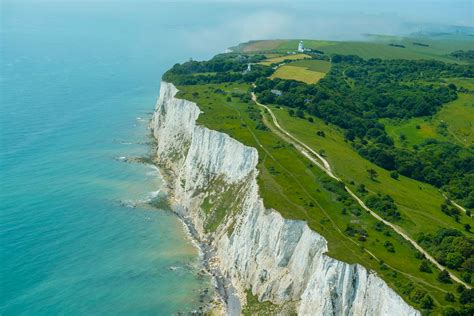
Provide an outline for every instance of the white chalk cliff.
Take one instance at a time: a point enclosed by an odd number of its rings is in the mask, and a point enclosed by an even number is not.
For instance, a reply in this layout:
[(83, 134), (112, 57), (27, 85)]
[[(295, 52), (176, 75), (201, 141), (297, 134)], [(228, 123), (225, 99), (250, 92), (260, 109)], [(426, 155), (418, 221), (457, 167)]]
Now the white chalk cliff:
[(250, 290), (261, 301), (270, 301), (276, 304), (290, 304), (301, 315), (419, 315), (418, 311), (411, 307), (374, 273), (357, 264), (348, 264), (326, 256), (327, 242), (323, 237), (309, 228), (304, 222), (284, 219), (276, 210), (266, 209), (258, 193), (258, 186), (256, 182), (258, 154), (256, 149), (244, 145), (225, 134), (195, 124), (201, 110), (195, 103), (175, 98), (177, 91), (173, 84), (162, 82), (160, 95), (151, 125), (157, 144), (157, 160), (167, 177), (172, 208), (190, 220), (197, 231), (198, 239), (214, 248), (218, 259), (217, 263), (223, 274), (229, 278), (241, 298), (245, 301), (245, 290)]

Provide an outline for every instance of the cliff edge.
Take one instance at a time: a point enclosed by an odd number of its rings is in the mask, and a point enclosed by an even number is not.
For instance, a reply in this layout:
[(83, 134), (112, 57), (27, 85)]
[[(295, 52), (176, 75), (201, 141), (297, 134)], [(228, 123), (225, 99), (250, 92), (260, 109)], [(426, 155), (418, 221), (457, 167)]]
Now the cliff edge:
[[(178, 91), (173, 84), (162, 81), (159, 98), (151, 124), (153, 134), (157, 141), (156, 160), (167, 179), (171, 207), (191, 224), (199, 242), (208, 245), (215, 253), (214, 263), (237, 291), (242, 305), (246, 304), (246, 294), (248, 290), (261, 301), (269, 301), (281, 307), (282, 313), (293, 311), (301, 315), (419, 315), (420, 313), (409, 305), (379, 277), (374, 273), (357, 264), (349, 264), (336, 260), (325, 255), (328, 249), (326, 240), (307, 226), (305, 222), (285, 219), (275, 210), (266, 208), (258, 193), (257, 176), (258, 153), (256, 149), (244, 145), (225, 134), (195, 124), (201, 111), (195, 103), (174, 97)], [(239, 314), (238, 310), (230, 309), (227, 314)]]

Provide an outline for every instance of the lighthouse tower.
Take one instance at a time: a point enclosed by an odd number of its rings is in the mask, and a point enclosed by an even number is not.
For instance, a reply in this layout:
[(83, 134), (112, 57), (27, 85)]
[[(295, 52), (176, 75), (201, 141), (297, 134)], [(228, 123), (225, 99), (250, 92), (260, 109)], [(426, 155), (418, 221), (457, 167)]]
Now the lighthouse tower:
[(300, 41), (298, 47), (298, 52), (304, 52), (304, 45), (303, 41)]

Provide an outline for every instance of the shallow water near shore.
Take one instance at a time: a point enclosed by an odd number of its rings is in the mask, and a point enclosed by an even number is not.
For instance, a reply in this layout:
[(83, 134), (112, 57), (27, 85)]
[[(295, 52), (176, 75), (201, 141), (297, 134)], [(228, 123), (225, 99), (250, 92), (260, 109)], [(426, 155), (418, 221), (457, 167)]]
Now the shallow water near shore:
[(196, 310), (202, 305), (200, 293), (204, 289), (213, 287), (210, 278), (197, 273), (203, 267), (197, 249), (189, 239), (182, 223), (169, 212), (146, 207), (142, 204), (162, 191), (162, 181), (154, 166), (126, 162), (127, 158), (150, 154), (148, 123), (159, 91), (159, 81), (162, 73), (174, 63), (186, 59), (192, 52), (181, 52), (178, 44), (173, 48), (170, 32), (175, 27), (166, 17), (170, 10), (147, 12), (147, 8), (128, 8), (141, 14), (136, 18), (126, 15), (127, 8), (116, 6), (86, 8), (80, 5), (62, 5), (58, 1), (49, 4), (19, 1), (6, 3), (2, 9), (0, 144), (1, 201), (0, 226), (1, 255), (0, 276), (0, 314), (5, 315), (32, 314), (38, 315), (65, 314), (158, 314), (165, 315)]

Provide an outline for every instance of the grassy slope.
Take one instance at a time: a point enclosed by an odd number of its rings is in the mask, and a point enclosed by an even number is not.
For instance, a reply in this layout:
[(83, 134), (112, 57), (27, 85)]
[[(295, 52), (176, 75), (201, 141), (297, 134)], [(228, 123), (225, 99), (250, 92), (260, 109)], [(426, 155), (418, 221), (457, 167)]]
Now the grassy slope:
[[(407, 120), (398, 121), (385, 119), (380, 121), (384, 124), (388, 133), (395, 141), (398, 146), (404, 145), (399, 136), (403, 133), (406, 137), (405, 145), (410, 146), (420, 144), (429, 138), (437, 139), (443, 141), (451, 141), (464, 146), (470, 146), (474, 144), (474, 94), (470, 93), (459, 93), (459, 98), (443, 106), (441, 110), (433, 117), (421, 118), (414, 118)], [(459, 87), (465, 87), (474, 91), (474, 79), (450, 79), (449, 82), (453, 82)], [(437, 126), (444, 121), (447, 125), (448, 135), (442, 135), (437, 132)], [(415, 128), (418, 124), (419, 128)]]
[[(278, 78), (290, 80), (295, 80), (303, 82), (310, 84), (314, 84), (324, 77), (327, 72), (329, 72), (331, 66), (330, 62), (322, 60), (299, 60), (290, 63), (286, 65), (280, 66), (270, 78)], [(279, 58), (285, 59), (285, 55)]]
[(291, 64), (282, 66), (275, 71), (270, 78), (278, 78), (290, 80), (295, 80), (307, 83), (308, 84), (313, 84), (317, 82), (325, 76), (325, 73), (321, 72), (314, 71), (307, 68), (298, 66), (293, 66), (291, 62)]
[(311, 56), (304, 54), (296, 54), (292, 55), (282, 55), (284, 56), (279, 55), (271, 58), (269, 58), (259, 63), (268, 66), (274, 63), (278, 63), (282, 62), (286, 60), (296, 60), (308, 58), (311, 58)]
[[(330, 256), (351, 263), (359, 263), (379, 273), (393, 289), (409, 301), (404, 292), (409, 284), (414, 284), (428, 292), (435, 300), (437, 305), (446, 305), (444, 298), (444, 291), (454, 292), (454, 285), (440, 283), (436, 279), (436, 273), (429, 274), (420, 272), (418, 268), (421, 261), (415, 257), (416, 251), (405, 241), (392, 232), (389, 236), (374, 229), (376, 222), (371, 216), (364, 212), (357, 216), (350, 213), (342, 214), (343, 203), (339, 202), (336, 195), (323, 188), (321, 182), (326, 176), (318, 169), (309, 165), (309, 161), (272, 132), (255, 129), (257, 123), (250, 118), (248, 108), (255, 110), (255, 105), (241, 102), (235, 98), (228, 102), (225, 95), (214, 93), (214, 89), (219, 88), (229, 92), (245, 92), (250, 87), (243, 85), (229, 84), (222, 85), (182, 86), (179, 96), (197, 102), (203, 112), (198, 119), (198, 123), (230, 135), (244, 144), (257, 148), (259, 155), (258, 168), (260, 172), (258, 179), (261, 194), (266, 207), (276, 208), (285, 218), (305, 220), (312, 229), (320, 233), (328, 240)], [(365, 168), (371, 163), (363, 161), (344, 143), (339, 133), (327, 126), (318, 127), (321, 123), (306, 125), (306, 121), (287, 117), (285, 111), (279, 109), (278, 114), (284, 121), (284, 126), (290, 130), (295, 129), (305, 142), (319, 148), (323, 147), (338, 172), (344, 168), (344, 174), (350, 174), (351, 178), (343, 178), (365, 183), (374, 193), (382, 188), (392, 195), (397, 201), (406, 218), (407, 230), (413, 233), (422, 228), (415, 224), (428, 219), (422, 209), (427, 206), (432, 210), (428, 220), (434, 224), (429, 226), (432, 231), (446, 219), (436, 212), (442, 200), (434, 189), (426, 185), (420, 190), (417, 183), (405, 178), (400, 181), (401, 185), (396, 185), (382, 169), (373, 166), (380, 174), (380, 183), (371, 183), (366, 174)], [(368, 232), (369, 236), (365, 242), (349, 236), (343, 233), (349, 223), (358, 224)], [(382, 244), (386, 241), (393, 242), (396, 253), (389, 253)], [(323, 138), (314, 137), (315, 126), (326, 131), (327, 136)], [(404, 200), (396, 194), (410, 195), (410, 199)], [(379, 261), (382, 260), (390, 267), (382, 266)], [(420, 196), (426, 198), (428, 202), (420, 201)], [(377, 259), (373, 258), (366, 250), (370, 251)], [(198, 92), (198, 96), (193, 96), (192, 92)], [(391, 188), (392, 185), (399, 189)]]
[[(323, 149), (328, 160), (334, 168), (336, 174), (348, 183), (352, 181), (356, 184), (363, 183), (370, 192), (391, 194), (405, 219), (397, 224), (405, 229), (410, 235), (415, 236), (420, 232), (434, 232), (443, 227), (451, 227), (463, 231), (462, 223), (468, 223), (468, 217), (462, 218), (461, 223), (457, 223), (450, 217), (439, 211), (444, 199), (437, 189), (430, 185), (402, 176), (397, 180), (391, 178), (389, 172), (379, 167), (358, 155), (344, 139), (340, 130), (336, 126), (328, 125), (318, 118), (313, 117), (314, 123), (294, 117), (289, 116), (286, 110), (273, 108), (278, 118), (281, 126), (315, 149), (319, 150)], [(375, 169), (379, 175), (376, 181), (371, 181), (366, 170), (371, 168)], [(325, 132), (325, 137), (316, 136), (316, 132), (320, 130)], [(426, 220), (430, 220), (430, 225), (426, 225)]]
[(331, 63), (327, 61), (323, 60), (299, 60), (301, 61), (296, 61), (291, 63), (292, 66), (301, 67), (303, 67), (313, 71), (327, 73), (330, 71), (331, 67)]

